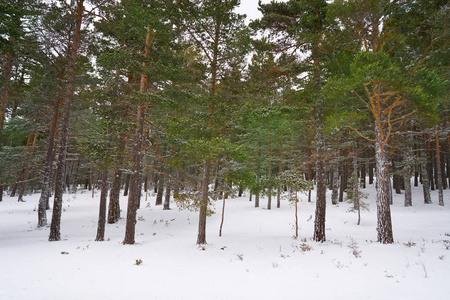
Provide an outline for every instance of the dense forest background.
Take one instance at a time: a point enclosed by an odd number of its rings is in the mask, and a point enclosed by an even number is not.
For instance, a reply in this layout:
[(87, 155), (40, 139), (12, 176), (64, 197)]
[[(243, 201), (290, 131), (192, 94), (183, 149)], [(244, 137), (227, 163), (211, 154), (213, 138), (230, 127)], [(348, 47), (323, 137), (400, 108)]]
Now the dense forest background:
[[(263, 195), (268, 209), (279, 205), (281, 193), (316, 190), (315, 211), (314, 241), (325, 242), (326, 204), (333, 205), (348, 199), (358, 212), (362, 207), (362, 192), (367, 184), (377, 184), (377, 230), (379, 243), (393, 243), (390, 207), (393, 193), (404, 193), (406, 206), (412, 206), (411, 185), (423, 185), (423, 198), (413, 200), (444, 205), (443, 189), (449, 188), (450, 171), (449, 30), (449, 6), (447, 1), (424, 1), (352, 0), (348, 1), (292, 0), (258, 5), (263, 17), (247, 24), (244, 16), (234, 12), (240, 1), (234, 0), (113, 1), (87, 0), (57, 1), (7, 0), (0, 3), (0, 93), (0, 199), (5, 192), (22, 202), (25, 193), (41, 193), (36, 219), (39, 227), (51, 225), (49, 241), (61, 240), (60, 227), (64, 192), (100, 188), (101, 194), (97, 240), (104, 240), (105, 223), (116, 223), (121, 216), (127, 219), (124, 244), (135, 243), (136, 212), (141, 206), (141, 191), (152, 189), (157, 193), (156, 204), (169, 210), (172, 201), (182, 208), (199, 211), (198, 245), (206, 243), (206, 221), (212, 200), (235, 196), (248, 188), (251, 200), (257, 208)], [(122, 191), (129, 196), (125, 215), (120, 213), (119, 195)], [(438, 199), (431, 199), (429, 190), (438, 190)], [(332, 190), (332, 199), (326, 199), (326, 189)], [(47, 220), (47, 210), (51, 208), (51, 220)]]

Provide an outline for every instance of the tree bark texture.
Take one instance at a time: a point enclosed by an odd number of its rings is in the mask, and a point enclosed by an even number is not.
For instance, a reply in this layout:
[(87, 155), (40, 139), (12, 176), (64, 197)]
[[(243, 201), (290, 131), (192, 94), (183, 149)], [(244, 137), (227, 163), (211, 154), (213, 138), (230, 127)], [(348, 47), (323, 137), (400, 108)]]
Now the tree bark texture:
[(95, 241), (104, 241), (106, 218), (107, 196), (109, 187), (108, 184), (108, 171), (107, 167), (104, 167), (102, 174), (101, 193), (100, 197), (99, 214), (98, 222), (97, 235)]
[(436, 158), (437, 176), (436, 174), (438, 192), (439, 204), (439, 205), (444, 206), (443, 191), (442, 176), (441, 163), (440, 146), (439, 135), (435, 135), (436, 153)]
[(210, 169), (210, 162), (205, 160), (204, 165), (204, 169), (201, 189), (199, 213), (199, 220), (198, 233), (197, 244), (201, 245), (202, 244), (206, 244), (206, 222), (208, 206), (209, 199), (208, 192), (209, 177)]
[[(38, 206), (38, 227), (42, 227), (47, 225), (47, 219), (46, 212), (47, 204), (49, 200), (51, 192), (51, 186), (52, 166), (54, 158), (54, 146), (57, 126), (59, 115), (59, 111), (61, 103), (61, 98), (58, 94), (54, 107), (52, 122), (49, 134), (45, 161), (44, 165), (43, 172), (42, 188)], [(61, 72), (62, 76), (60, 74), (60, 80), (65, 72)]]
[(140, 104), (138, 108), (137, 117), (137, 125), (134, 138), (133, 153), (133, 164), (132, 173), (130, 179), (128, 202), (127, 211), (127, 216), (125, 238), (123, 244), (135, 244), (135, 236), (136, 216), (138, 204), (138, 200), (140, 193), (139, 175), (141, 168), (141, 156), (144, 120), (145, 118), (144, 105)]
[(338, 163), (336, 163), (332, 165), (333, 178), (332, 181), (332, 193), (331, 200), (333, 205), (339, 204), (338, 203), (339, 199), (339, 167)]
[(163, 208), (163, 210), (170, 210), (170, 206), (171, 188), (171, 182), (172, 181), (166, 180), (166, 191), (164, 199)]
[(159, 173), (158, 180), (158, 189), (156, 198), (155, 203), (155, 205), (162, 205), (163, 200), (164, 188), (164, 175), (160, 174)]
[(71, 56), (68, 70), (68, 74), (66, 86), (66, 93), (63, 108), (63, 116), (60, 131), (60, 139), (56, 174), (54, 203), (50, 230), (49, 241), (58, 241), (61, 239), (60, 230), (60, 225), (61, 219), (63, 194), (65, 166), (67, 151), (68, 127), (69, 129), (70, 114), (72, 98), (74, 90), (75, 70), (77, 58), (77, 54), (80, 41), (81, 25), (84, 11), (83, 0), (77, 1), (77, 6), (75, 22), (75, 30), (72, 45)]
[(376, 153), (376, 175), (377, 205), (377, 223), (378, 241), (384, 244), (393, 243), (393, 238), (391, 218), (390, 208), (389, 189), (388, 163), (387, 159), (386, 154), (382, 146), (382, 140), (379, 135), (380, 134), (377, 128), (376, 130), (377, 142), (375, 143)]
[(108, 224), (113, 224), (117, 222), (120, 218), (120, 188), (122, 176), (122, 171), (120, 167), (118, 167), (115, 172), (114, 174), (114, 178), (113, 183), (111, 188), (109, 205), (108, 212)]

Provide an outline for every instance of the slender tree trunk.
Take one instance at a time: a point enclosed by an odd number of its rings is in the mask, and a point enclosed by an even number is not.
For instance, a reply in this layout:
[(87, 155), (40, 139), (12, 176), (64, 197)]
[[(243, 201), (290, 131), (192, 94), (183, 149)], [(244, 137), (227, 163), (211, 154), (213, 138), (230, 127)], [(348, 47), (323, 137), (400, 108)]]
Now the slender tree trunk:
[(345, 170), (344, 168), (344, 164), (342, 161), (340, 164), (340, 176), (339, 193), (339, 202), (343, 202), (344, 200), (344, 176), (345, 178), (344, 174)]
[(367, 151), (365, 150), (363, 154), (364, 160), (362, 164), (361, 165), (361, 176), (360, 181), (362, 188), (366, 189), (366, 166), (367, 162), (366, 161)]
[(439, 205), (444, 206), (443, 191), (442, 179), (441, 162), (439, 137), (438, 135), (435, 136), (436, 148), (436, 155), (437, 175), (436, 174), (437, 181), (438, 193), (439, 201)]
[[(271, 181), (272, 173), (271, 156), (272, 158), (272, 147), (271, 138), (269, 138), (269, 148), (268, 167), (268, 175), (269, 181)], [(268, 198), (267, 209), (270, 210), (271, 210), (272, 198), (272, 191), (271, 184), (268, 189)]]
[(110, 194), (110, 198), (108, 212), (108, 224), (113, 224), (117, 222), (120, 218), (120, 188), (122, 175), (122, 171), (120, 167), (118, 167), (115, 172), (114, 174), (114, 178)]
[(72, 45), (71, 56), (68, 70), (68, 74), (66, 86), (66, 93), (64, 101), (62, 123), (61, 121), (59, 150), (57, 164), (55, 188), (55, 193), (52, 217), (50, 229), (49, 241), (58, 241), (61, 239), (60, 230), (60, 226), (62, 210), (63, 191), (65, 167), (67, 148), (68, 131), (70, 118), (71, 103), (74, 90), (75, 72), (78, 48), (80, 41), (81, 25), (84, 11), (83, 0), (77, 1), (77, 6), (75, 20), (75, 30)]
[[(6, 115), (6, 111), (8, 99), (10, 79), (11, 79), (11, 75), (13, 56), (12, 52), (8, 52), (7, 55), (6, 63), (4, 69), (5, 70), (4, 75), (4, 81), (3, 88), (1, 92), (0, 107), (0, 151), (2, 148), (2, 135), (4, 123)], [(12, 45), (14, 42), (14, 38), (12, 37), (10, 39)]]
[(426, 148), (426, 138), (424, 134), (422, 138), (424, 148), (422, 148), (421, 152), (422, 156), (420, 161), (421, 165), (421, 171), (422, 183), (424, 199), (424, 203), (427, 204), (432, 204), (429, 181), (428, 170), (429, 170), (427, 166), (428, 165), (427, 161)]
[(208, 206), (209, 199), (208, 192), (209, 177), (210, 169), (210, 161), (204, 161), (204, 167), (202, 183), (201, 189), (201, 196), (199, 212), (199, 220), (198, 233), (197, 244), (206, 244), (206, 222)]
[[(374, 182), (374, 163), (372, 162), (373, 158), (374, 157), (369, 157), (368, 171), (369, 175), (369, 184), (373, 184)], [(370, 152), (372, 152), (371, 150)]]
[[(28, 180), (28, 176), (29, 172), (30, 164), (29, 162), (26, 162), (26, 164), (23, 177), (23, 181), (21, 184), (21, 188), (19, 192), (18, 198), (18, 202), (24, 202), (23, 198)], [(39, 135), (36, 133), (33, 135), (31, 135), (32, 141), (31, 149), (28, 149), (28, 152), (26, 156), (26, 161), (30, 161), (33, 155), (35, 149), (37, 137)]]
[(339, 198), (338, 200), (339, 194), (339, 163), (335, 162), (332, 166), (333, 177), (332, 182), (332, 198), (331, 196), (332, 204), (334, 205), (338, 204)]
[[(410, 145), (406, 145), (404, 162), (404, 166), (403, 175), (405, 190), (405, 199), (404, 206), (407, 207), (412, 206), (412, 201), (411, 180), (411, 168), (413, 165), (412, 148)], [(409, 140), (411, 141), (414, 139), (410, 135)]]
[(127, 216), (125, 237), (123, 243), (124, 244), (135, 244), (135, 235), (136, 215), (139, 195), (140, 193), (139, 175), (141, 168), (141, 158), (142, 140), (144, 121), (144, 105), (140, 104), (138, 109), (137, 118), (137, 125), (135, 133), (133, 151), (133, 165), (131, 177), (130, 182), (127, 211)]
[[(309, 163), (311, 160), (311, 150), (308, 146), (306, 153), (307, 152), (308, 170), (308, 180), (312, 181), (313, 178), (312, 173), (312, 168), (311, 163)], [(308, 193), (308, 202), (311, 202), (311, 190), (309, 190)], [(308, 144), (309, 146), (309, 141)]]
[(298, 218), (298, 198), (297, 191), (295, 191), (295, 238), (297, 239), (299, 235), (299, 231)]
[(222, 231), (224, 220), (225, 205), (226, 201), (225, 193), (224, 192), (223, 200), (222, 213), (221, 218), (221, 222), (219, 232), (219, 237), (223, 236), (222, 235)]
[(124, 194), (122, 195), (127, 196), (128, 196), (129, 191), (129, 187), (131, 176), (131, 174), (127, 174), (125, 178), (125, 181)]
[(170, 210), (170, 204), (171, 186), (171, 181), (167, 180), (166, 181), (166, 191), (164, 201), (163, 210)]
[[(282, 168), (283, 154), (283, 134), (282, 132), (282, 137), (280, 143), (280, 150), (278, 170), (280, 174), (282, 172)], [(278, 187), (277, 190), (277, 208), (280, 208), (281, 206), (281, 187)]]
[[(55, 102), (53, 113), (52, 123), (50, 129), (47, 148), (45, 161), (43, 171), (43, 177), (41, 195), (39, 200), (38, 209), (38, 227), (42, 227), (47, 225), (47, 221), (46, 210), (49, 200), (51, 192), (51, 188), (52, 166), (54, 159), (54, 146), (57, 127), (59, 115), (59, 111), (62, 99), (60, 94), (58, 95)], [(65, 73), (65, 67), (63, 67), (60, 73), (59, 81), (61, 86), (62, 84), (61, 82)]]
[[(135, 235), (136, 215), (140, 200), (141, 192), (140, 171), (141, 173), (141, 163), (143, 155), (141, 152), (143, 147), (145, 113), (145, 104), (141, 102), (138, 105), (138, 109), (136, 119), (136, 127), (134, 139), (133, 154), (133, 166), (132, 168), (133, 172), (130, 181), (130, 195), (128, 199), (126, 230), (123, 244), (135, 244)], [(153, 34), (150, 26), (147, 26), (147, 33), (145, 43), (145, 48), (144, 57), (148, 60), (150, 53), (150, 49), (152, 42)], [(140, 89), (141, 94), (147, 90), (147, 78), (145, 74), (141, 74)], [(145, 69), (146, 63), (144, 61), (142, 64)]]
[(97, 235), (95, 241), (104, 241), (105, 230), (106, 216), (107, 199), (108, 189), (108, 170), (105, 166), (102, 173), (101, 193), (100, 197), (99, 214), (98, 222)]
[(448, 153), (445, 148), (445, 143), (440, 143), (441, 150), (440, 151), (440, 159), (441, 179), (442, 187), (444, 190), (447, 189), (447, 184), (446, 171), (446, 164)]
[(157, 196), (156, 197), (155, 205), (162, 205), (164, 190), (164, 175), (160, 174), (159, 175)]
[(315, 112), (316, 146), (317, 155), (316, 160), (317, 169), (316, 174), (317, 183), (316, 204), (314, 230), (314, 240), (318, 242), (322, 242), (326, 241), (325, 227), (326, 213), (326, 190), (327, 190), (325, 178), (325, 168), (324, 164), (325, 150), (325, 139), (323, 131), (324, 123), (324, 115), (323, 113), (324, 99), (320, 93), (322, 89), (321, 76), (321, 70), (319, 56), (319, 41), (314, 41), (312, 48), (312, 53), (311, 55), (313, 59), (315, 68), (313, 72), (314, 83), (315, 87), (319, 93), (315, 97)]
[(356, 142), (355, 145), (353, 149), (353, 175), (355, 179), (353, 183), (353, 191), (352, 189), (353, 197), (354, 207), (358, 212), (360, 208), (359, 197), (359, 189), (358, 170), (358, 157), (357, 153), (358, 149)]
[(153, 189), (154, 194), (157, 194), (158, 190), (158, 184), (159, 176), (155, 171), (154, 175), (154, 179), (153, 180), (154, 184)]
[(258, 192), (256, 193), (255, 194), (255, 206), (256, 208), (259, 207), (260, 193)]
[(435, 190), (434, 180), (433, 169), (433, 160), (431, 148), (429, 138), (427, 134), (425, 134), (425, 138), (426, 152), (428, 177), (430, 188), (431, 190)]

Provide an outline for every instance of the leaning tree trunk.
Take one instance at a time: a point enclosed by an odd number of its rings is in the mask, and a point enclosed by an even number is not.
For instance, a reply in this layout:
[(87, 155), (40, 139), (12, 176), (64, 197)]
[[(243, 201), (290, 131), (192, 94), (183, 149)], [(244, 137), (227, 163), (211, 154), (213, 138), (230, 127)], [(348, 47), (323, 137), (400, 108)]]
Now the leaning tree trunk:
[(59, 152), (58, 155), (55, 188), (55, 193), (52, 217), (50, 230), (49, 241), (58, 241), (61, 239), (60, 232), (60, 223), (61, 221), (64, 179), (65, 164), (67, 151), (68, 127), (69, 127), (71, 104), (74, 90), (75, 70), (77, 58), (77, 54), (80, 41), (81, 25), (84, 11), (83, 0), (77, 1), (77, 7), (75, 19), (75, 27), (74, 38), (72, 44), (71, 56), (68, 70), (68, 74), (66, 86), (66, 95), (64, 100), (63, 113), (63, 118), (61, 123), (60, 134)]
[(206, 221), (208, 206), (209, 199), (208, 192), (210, 162), (208, 160), (204, 162), (204, 169), (201, 189), (199, 213), (199, 220), (198, 233), (197, 244), (206, 244)]
[(100, 197), (99, 214), (98, 222), (97, 235), (95, 241), (104, 241), (106, 217), (107, 198), (108, 190), (108, 171), (107, 167), (104, 167), (102, 174), (101, 193)]

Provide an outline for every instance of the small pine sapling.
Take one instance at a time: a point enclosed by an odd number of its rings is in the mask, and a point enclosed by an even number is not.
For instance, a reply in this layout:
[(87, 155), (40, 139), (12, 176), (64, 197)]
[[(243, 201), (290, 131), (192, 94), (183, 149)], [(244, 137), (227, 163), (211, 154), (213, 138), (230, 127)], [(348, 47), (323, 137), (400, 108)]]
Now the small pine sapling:
[(349, 180), (348, 184), (348, 188), (347, 192), (346, 197), (347, 202), (354, 205), (347, 211), (352, 212), (357, 212), (358, 214), (358, 218), (357, 225), (360, 225), (361, 215), (361, 210), (369, 210), (369, 204), (361, 200), (363, 199), (367, 199), (368, 195), (367, 193), (362, 192), (359, 188), (360, 183), (356, 174), (353, 174)]
[(294, 171), (289, 170), (283, 172), (278, 175), (274, 181), (274, 184), (280, 187), (289, 187), (289, 200), (295, 204), (295, 234), (294, 238), (298, 238), (298, 228), (299, 230), (298, 221), (298, 192), (302, 192), (305, 193), (313, 188), (312, 182), (304, 179), (302, 174)]

